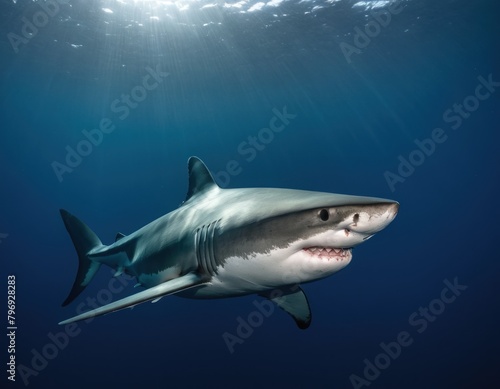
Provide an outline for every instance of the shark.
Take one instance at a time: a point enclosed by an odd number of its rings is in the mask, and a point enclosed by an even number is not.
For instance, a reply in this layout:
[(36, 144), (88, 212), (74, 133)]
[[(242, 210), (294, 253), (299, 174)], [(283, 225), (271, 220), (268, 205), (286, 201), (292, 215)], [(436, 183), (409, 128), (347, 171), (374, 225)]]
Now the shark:
[(208, 299), (234, 297), (256, 294), (270, 300), (290, 315), (301, 329), (309, 328), (312, 316), (309, 303), (301, 285), (327, 277), (345, 268), (351, 261), (353, 248), (364, 242), (389, 225), (398, 213), (399, 203), (388, 199), (279, 188), (249, 188), (225, 189), (218, 186), (206, 165), (197, 157), (188, 158), (189, 187), (185, 200), (179, 207), (128, 235), (117, 233), (115, 242), (106, 246), (87, 225), (65, 210), (60, 210), (62, 219), (75, 247), (79, 261), (77, 275), (71, 290), (62, 306), (66, 306), (77, 298), (91, 281), (103, 264), (116, 270), (115, 276), (125, 273), (136, 278), (138, 283), (144, 290), (103, 306), (82, 313), (59, 323), (66, 324), (132, 307), (148, 301), (155, 302), (168, 295), (194, 299)]

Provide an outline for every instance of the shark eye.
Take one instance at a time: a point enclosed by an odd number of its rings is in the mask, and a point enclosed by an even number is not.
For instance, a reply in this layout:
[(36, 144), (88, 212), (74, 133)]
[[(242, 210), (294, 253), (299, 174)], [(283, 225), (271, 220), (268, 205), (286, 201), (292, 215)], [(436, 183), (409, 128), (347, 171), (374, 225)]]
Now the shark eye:
[(319, 213), (318, 215), (321, 220), (323, 221), (327, 221), (329, 218), (329, 213), (327, 209), (322, 209)]

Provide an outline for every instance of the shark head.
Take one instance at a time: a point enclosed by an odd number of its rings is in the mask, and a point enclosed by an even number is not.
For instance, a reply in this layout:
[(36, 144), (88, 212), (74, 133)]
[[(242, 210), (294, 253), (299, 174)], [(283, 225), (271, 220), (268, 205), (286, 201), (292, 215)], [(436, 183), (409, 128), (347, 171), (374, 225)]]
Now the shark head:
[[(308, 282), (323, 278), (337, 272), (347, 266), (351, 261), (353, 248), (364, 242), (383, 229), (393, 221), (398, 211), (399, 204), (391, 201), (375, 199), (361, 198), (353, 196), (349, 199), (343, 195), (343, 202), (351, 204), (345, 205), (330, 205), (327, 201), (323, 206), (277, 217), (272, 223), (281, 225), (283, 229), (283, 235), (289, 235), (289, 242), (287, 247), (283, 249), (281, 257), (275, 253), (274, 258), (280, 258), (282, 268), (287, 270), (283, 274), (283, 278), (294, 283), (301, 283)], [(314, 197), (313, 192), (309, 195)]]

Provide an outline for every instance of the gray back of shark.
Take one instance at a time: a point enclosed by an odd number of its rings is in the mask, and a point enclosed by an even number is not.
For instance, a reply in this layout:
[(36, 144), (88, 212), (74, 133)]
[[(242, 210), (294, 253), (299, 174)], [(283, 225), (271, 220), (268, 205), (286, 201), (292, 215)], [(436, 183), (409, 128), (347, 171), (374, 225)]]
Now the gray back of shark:
[(311, 313), (307, 299), (299, 284), (321, 279), (339, 271), (349, 264), (352, 258), (352, 249), (386, 227), (396, 216), (399, 206), (397, 202), (385, 199), (286, 189), (266, 188), (223, 189), (218, 186), (202, 161), (192, 156), (188, 161), (189, 187), (186, 199), (180, 207), (127, 236), (118, 233), (114, 244), (104, 245), (88, 226), (66, 211), (61, 210), (62, 218), (75, 246), (79, 259), (79, 268), (73, 287), (63, 306), (72, 302), (90, 282), (102, 264), (116, 269), (115, 276), (124, 272), (137, 278), (139, 284), (147, 289), (120, 300), (61, 322), (65, 324), (112, 312), (148, 301), (156, 302), (164, 296), (174, 294), (182, 297), (204, 299), (258, 294), (271, 300), (292, 316), (300, 328), (307, 328), (311, 321)]

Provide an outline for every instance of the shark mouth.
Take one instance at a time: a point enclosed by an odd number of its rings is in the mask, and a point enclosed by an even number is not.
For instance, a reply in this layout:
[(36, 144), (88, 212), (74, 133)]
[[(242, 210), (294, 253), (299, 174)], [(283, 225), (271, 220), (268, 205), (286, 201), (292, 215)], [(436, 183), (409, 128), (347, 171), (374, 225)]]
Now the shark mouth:
[(347, 249), (339, 248), (321, 247), (315, 246), (313, 247), (308, 247), (303, 249), (306, 253), (314, 257), (321, 259), (325, 259), (329, 260), (334, 259), (337, 261), (342, 261), (345, 259), (349, 259), (351, 255), (351, 249), (349, 248)]

